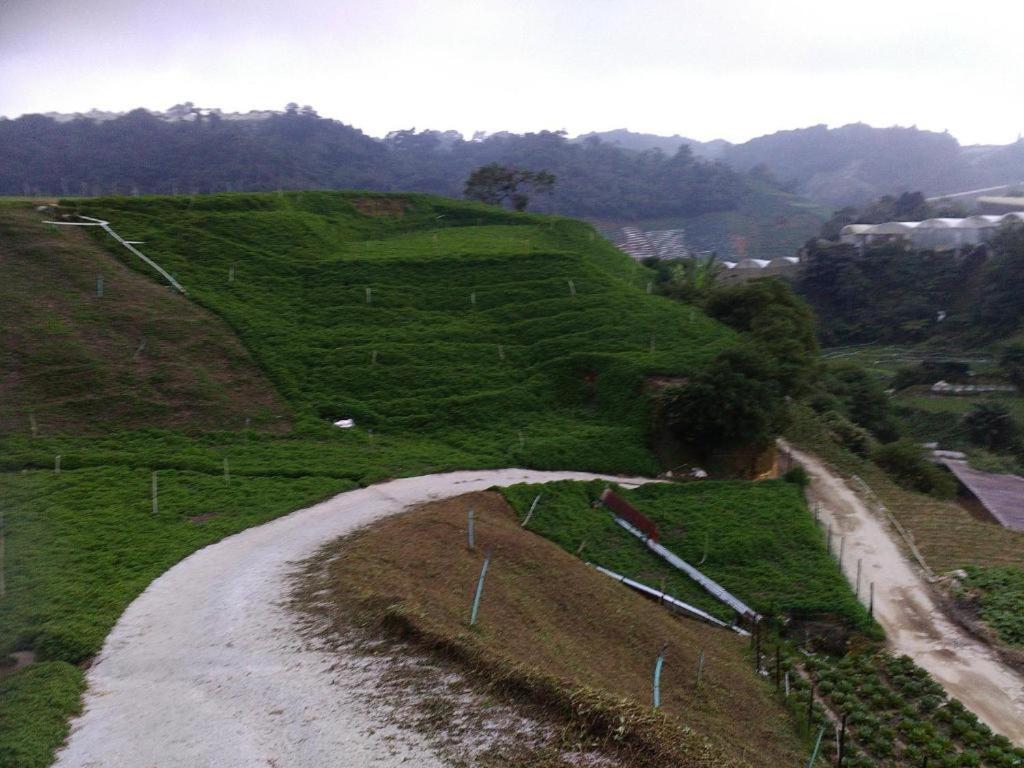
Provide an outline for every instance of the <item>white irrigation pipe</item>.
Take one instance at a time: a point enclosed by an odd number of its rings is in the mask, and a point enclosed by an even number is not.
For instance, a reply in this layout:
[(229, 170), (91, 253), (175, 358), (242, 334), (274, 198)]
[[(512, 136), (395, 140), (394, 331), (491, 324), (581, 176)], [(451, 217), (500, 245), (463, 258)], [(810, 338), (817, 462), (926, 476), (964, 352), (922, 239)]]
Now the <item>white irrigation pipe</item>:
[(126, 241), (111, 228), (109, 222), (91, 217), (79, 215), (83, 222), (73, 222), (43, 221), (44, 224), (63, 226), (99, 226), (131, 252), (158, 272), (176, 289), (184, 295), (187, 295), (187, 291), (174, 277), (158, 264), (133, 246), (137, 241)]
[(651, 539), (622, 518), (615, 517), (614, 521), (639, 539), (652, 551), (702, 586), (707, 591), (722, 602), (737, 611), (741, 616), (749, 617), (755, 622), (760, 620), (760, 615), (738, 598), (733, 595), (723, 587), (659, 543)]
[(737, 626), (729, 624), (694, 606), (684, 602), (668, 594), (596, 564), (592, 564), (598, 571), (612, 578), (637, 591), (659, 600), (680, 612), (718, 627), (731, 629), (741, 635), (748, 637), (750, 633)]

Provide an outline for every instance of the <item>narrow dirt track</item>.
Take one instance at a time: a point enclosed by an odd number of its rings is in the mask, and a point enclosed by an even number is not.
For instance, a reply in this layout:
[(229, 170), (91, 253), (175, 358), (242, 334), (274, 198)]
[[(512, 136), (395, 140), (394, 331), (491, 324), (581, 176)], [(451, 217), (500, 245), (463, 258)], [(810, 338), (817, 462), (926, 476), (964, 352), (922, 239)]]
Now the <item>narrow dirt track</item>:
[(402, 479), (338, 495), (325, 502), (223, 540), (188, 557), (153, 582), (124, 612), (89, 672), (84, 714), (73, 721), (68, 745), (56, 756), (58, 768), (199, 768), (206, 765), (221, 768), (303, 768), (412, 765), (427, 768), (444, 764), (420, 739), (384, 723), (373, 705), (376, 678), (373, 668), (339, 667), (336, 655), (306, 648), (286, 607), (293, 564), (313, 554), (322, 544), (379, 518), (426, 501), (519, 482), (605, 478), (632, 485), (646, 480), (577, 473), (509, 469), (459, 472)]
[(824, 526), (831, 522), (836, 547), (840, 536), (845, 536), (843, 568), (851, 584), (855, 583), (858, 558), (862, 561), (861, 598), (866, 604), (869, 584), (874, 581), (874, 616), (886, 631), (890, 651), (908, 655), (995, 731), (1003, 734), (1019, 745), (1024, 745), (1024, 677), (1002, 663), (989, 646), (973, 637), (948, 619), (934, 599), (930, 586), (902, 552), (888, 523), (875, 515), (841, 478), (814, 456), (789, 447), (795, 459), (805, 467), (811, 477), (810, 496), (821, 503), (821, 519)]

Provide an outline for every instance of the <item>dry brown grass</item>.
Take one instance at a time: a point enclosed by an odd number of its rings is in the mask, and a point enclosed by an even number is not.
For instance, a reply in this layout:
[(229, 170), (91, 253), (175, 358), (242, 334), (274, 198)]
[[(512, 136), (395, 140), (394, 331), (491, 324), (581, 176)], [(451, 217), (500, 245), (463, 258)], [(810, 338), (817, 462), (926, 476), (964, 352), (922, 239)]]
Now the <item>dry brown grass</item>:
[[(288, 409), (225, 322), (165, 286), (127, 267), (82, 229), (48, 227), (40, 223), (46, 216), (30, 207), (0, 207), (0, 325), (5, 329), (0, 346), (0, 432), (28, 434), (32, 412), (40, 434), (64, 433), (91, 434), (143, 427), (163, 427), (195, 431), (242, 428), (249, 416), (254, 428), (288, 431)], [(96, 275), (104, 278), (104, 297), (97, 297)]]
[[(309, 566), (305, 609), (324, 616), (342, 633), (355, 622), (374, 631), (381, 627), (457, 661), (482, 683), (519, 694), (567, 720), (576, 733), (599, 738), (638, 765), (716, 766), (745, 765), (772, 767), (799, 764), (807, 755), (793, 724), (767, 683), (754, 676), (745, 640), (726, 631), (677, 618), (587, 566), (547, 540), (523, 530), (501, 495), (483, 492), (426, 505), (331, 545)], [(468, 627), (470, 600), (486, 549), (494, 551), (477, 627)], [(651, 674), (658, 650), (667, 643), (662, 714), (651, 710)], [(476, 509), (478, 549), (466, 549), (466, 511), (471, 505)], [(703, 648), (707, 660), (700, 690), (695, 683), (698, 655)], [(323, 607), (326, 587), (330, 608)]]

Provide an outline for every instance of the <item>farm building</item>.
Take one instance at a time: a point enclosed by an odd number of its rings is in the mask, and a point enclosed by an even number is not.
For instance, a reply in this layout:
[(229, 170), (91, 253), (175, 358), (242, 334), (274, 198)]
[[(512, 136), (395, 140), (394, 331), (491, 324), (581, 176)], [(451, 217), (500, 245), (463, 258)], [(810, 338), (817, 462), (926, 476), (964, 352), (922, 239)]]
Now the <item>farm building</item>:
[(763, 277), (778, 276), (783, 276), (794, 273), (799, 267), (800, 261), (798, 257), (779, 257), (771, 260), (747, 258), (737, 262), (727, 261), (721, 262), (724, 269), (719, 273), (719, 280), (734, 282)]
[(997, 215), (1024, 210), (1024, 198), (1020, 197), (1006, 196), (979, 196), (977, 199), (977, 204), (980, 211), (985, 214), (993, 214)]
[(965, 218), (934, 218), (919, 222), (909, 221), (895, 221), (872, 225), (866, 224), (849, 224), (840, 230), (840, 241), (862, 247), (890, 243), (901, 243), (920, 250), (955, 250), (987, 242), (1005, 225), (1024, 224), (1024, 210), (1005, 213), (977, 215)]

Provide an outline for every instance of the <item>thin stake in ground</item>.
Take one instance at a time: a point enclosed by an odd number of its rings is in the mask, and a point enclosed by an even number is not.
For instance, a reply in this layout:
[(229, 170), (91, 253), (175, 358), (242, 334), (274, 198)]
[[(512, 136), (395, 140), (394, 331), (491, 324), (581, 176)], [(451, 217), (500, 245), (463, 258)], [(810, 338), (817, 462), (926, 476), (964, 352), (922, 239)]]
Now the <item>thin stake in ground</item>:
[(526, 527), (531, 518), (538, 503), (541, 497), (541, 494), (538, 494), (534, 499), (529, 509), (527, 514), (522, 523), (522, 527)]
[(489, 549), (485, 555), (485, 559), (483, 563), (476, 587), (471, 610), (470, 626), (474, 626), (477, 621), (479, 606), (483, 590), (486, 575), (491, 558), (491, 552)]
[(662, 648), (657, 657), (654, 667), (652, 693), (653, 708), (656, 709), (660, 708), (661, 702), (661, 675), (668, 644), (666, 643)]

